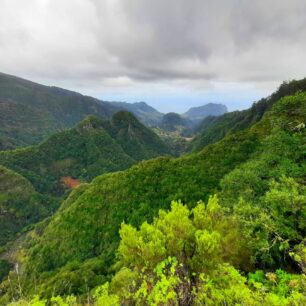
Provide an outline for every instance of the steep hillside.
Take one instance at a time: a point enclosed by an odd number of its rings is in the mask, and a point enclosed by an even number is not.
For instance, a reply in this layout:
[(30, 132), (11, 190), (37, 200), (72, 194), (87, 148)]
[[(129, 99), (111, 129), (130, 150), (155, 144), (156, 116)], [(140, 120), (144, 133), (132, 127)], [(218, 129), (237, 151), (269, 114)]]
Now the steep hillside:
[(27, 225), (35, 222), (47, 216), (54, 208), (51, 202), (48, 203), (47, 198), (43, 199), (35, 190), (31, 183), (27, 179), (16, 173), (0, 165), (0, 247), (13, 238), (23, 228)]
[(42, 139), (50, 135), (57, 130), (57, 124), (54, 118), (53, 118), (48, 114), (35, 108), (22, 104), (11, 101), (6, 101), (0, 100), (0, 150), (6, 150), (38, 142)]
[(213, 143), (223, 138), (224, 136), (240, 130), (246, 129), (261, 119), (265, 112), (269, 110), (280, 98), (296, 93), (298, 91), (306, 91), (306, 78), (301, 80), (295, 80), (288, 82), (284, 82), (272, 95), (267, 98), (264, 98), (253, 104), (251, 108), (243, 111), (238, 111), (227, 113), (221, 116), (216, 117), (214, 116), (210, 116), (203, 120), (200, 126), (198, 127), (199, 135), (195, 137), (191, 144), (190, 148), (195, 151), (199, 151), (208, 144)]
[(88, 115), (95, 114), (104, 117), (109, 117), (119, 109), (109, 103), (100, 101), (91, 97), (84, 96), (78, 93), (55, 87), (51, 87), (42, 85), (16, 77), (0, 73), (0, 96), (3, 100), (12, 101), (35, 108), (48, 114), (57, 121), (59, 127), (64, 126), (66, 127), (74, 125)]
[(37, 143), (58, 130), (71, 127), (89, 115), (95, 115), (104, 118), (110, 118), (115, 113), (119, 111), (126, 110), (131, 112), (142, 122), (147, 125), (155, 125), (161, 120), (162, 114), (150, 106), (143, 102), (134, 103), (114, 102), (109, 102), (103, 101), (74, 92), (56, 87), (51, 87), (42, 85), (10, 75), (0, 73), (0, 150), (5, 150)]
[[(306, 232), (304, 197), (305, 189), (299, 185), (305, 183), (306, 104), (306, 94), (301, 93), (283, 99), (274, 105), (258, 123), (247, 129), (233, 133), (217, 143), (208, 146), (201, 151), (178, 159), (160, 158), (140, 163), (128, 170), (98, 177), (90, 184), (75, 191), (49, 223), (29, 253), (24, 285), (30, 291), (34, 289), (29, 280), (35, 278), (42, 294), (46, 296), (53, 294), (65, 294), (64, 283), (69, 283), (69, 291), (85, 295), (87, 286), (93, 287), (103, 282), (112, 270), (110, 269), (119, 240), (118, 229), (122, 222), (138, 226), (144, 221), (150, 221), (160, 208), (169, 208), (171, 201), (180, 199), (192, 207), (200, 200), (207, 200), (209, 195), (218, 192), (222, 195), (222, 202), (241, 217), (241, 233), (247, 237), (249, 242), (245, 247), (252, 255), (250, 260), (241, 260), (239, 264), (247, 271), (255, 265), (262, 267), (274, 267), (291, 264), (288, 260), (288, 250), (301, 242)], [(294, 223), (288, 222), (284, 230), (279, 231), (279, 222), (284, 219), (283, 213), (288, 216), (294, 213), (301, 215)], [(281, 192), (285, 188), (296, 189), (296, 206), (290, 206), (291, 200), (283, 197), (287, 194)], [(281, 212), (277, 207), (278, 196), (286, 206)], [(239, 204), (241, 200), (240, 195), (249, 204), (243, 209)], [(263, 202), (266, 208), (259, 215)], [(261, 217), (259, 223), (253, 222), (257, 217)], [(254, 220), (252, 206), (257, 215)], [(271, 213), (263, 214), (267, 209), (271, 209)]]
[(138, 121), (135, 116), (128, 112), (120, 111), (122, 112), (115, 113), (110, 122), (110, 127), (109, 132), (123, 148), (128, 154), (138, 161), (151, 158), (155, 156), (162, 155), (169, 153), (169, 149), (167, 145), (153, 132)]
[[(96, 115), (101, 117), (108, 118), (114, 113), (120, 109), (109, 103), (105, 102), (73, 92), (59, 88), (46, 86), (42, 85), (16, 77), (0, 73), (0, 87), (1, 113), (6, 119), (0, 122), (0, 137), (2, 149), (8, 149), (14, 147), (32, 144), (40, 141), (53, 132), (62, 128), (71, 127), (84, 118), (89, 115)], [(20, 123), (25, 123), (25, 131)]]
[(44, 193), (49, 193), (60, 196), (65, 188), (65, 181), (74, 180), (87, 181), (103, 173), (116, 171), (128, 168), (138, 161), (169, 153), (166, 145), (159, 139), (157, 135), (140, 123), (132, 114), (125, 112), (117, 112), (110, 121), (91, 116), (85, 119), (73, 128), (55, 134), (45, 141), (36, 146), (28, 147), (11, 151), (6, 151), (0, 152), (0, 164), (10, 168), (26, 177), (33, 185), (37, 191)]

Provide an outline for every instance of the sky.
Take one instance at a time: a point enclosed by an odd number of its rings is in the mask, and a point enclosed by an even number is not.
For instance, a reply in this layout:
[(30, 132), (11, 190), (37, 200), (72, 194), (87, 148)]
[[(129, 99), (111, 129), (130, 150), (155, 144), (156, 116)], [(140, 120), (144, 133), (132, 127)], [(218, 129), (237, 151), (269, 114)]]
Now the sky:
[(223, 103), (231, 110), (247, 108), (256, 100), (271, 93), (284, 81), (306, 77), (306, 0), (300, 0), (99, 0), (0, 0), (0, 71), (19, 76), (48, 85), (54, 85), (73, 90), (105, 100), (133, 102), (145, 101), (162, 112), (185, 112), (189, 107), (202, 105), (210, 102)]

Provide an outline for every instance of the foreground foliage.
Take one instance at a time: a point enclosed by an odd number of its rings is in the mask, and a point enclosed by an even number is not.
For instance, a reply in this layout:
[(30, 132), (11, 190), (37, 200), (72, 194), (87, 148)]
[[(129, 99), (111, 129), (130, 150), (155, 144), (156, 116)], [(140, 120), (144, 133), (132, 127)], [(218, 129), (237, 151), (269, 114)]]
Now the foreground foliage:
[[(294, 275), (281, 270), (265, 273), (259, 270), (244, 277), (234, 266), (247, 254), (244, 241), (239, 229), (239, 225), (234, 216), (228, 215), (225, 210), (221, 208), (216, 196), (210, 198), (207, 204), (199, 203), (194, 209), (190, 210), (179, 202), (173, 202), (169, 212), (160, 211), (158, 218), (154, 218), (153, 224), (143, 223), (139, 230), (129, 225), (123, 224), (120, 231), (121, 240), (118, 251), (118, 261), (116, 265), (119, 270), (114, 276), (111, 281), (95, 289), (92, 295), (88, 298), (87, 303), (106, 306), (125, 305), (270, 305), (304, 305), (306, 301), (306, 275)], [(77, 299), (72, 296), (64, 298), (53, 296), (50, 300), (52, 305), (78, 305)], [(47, 300), (40, 300), (36, 298), (27, 304), (20, 301), (10, 305), (46, 305)]]

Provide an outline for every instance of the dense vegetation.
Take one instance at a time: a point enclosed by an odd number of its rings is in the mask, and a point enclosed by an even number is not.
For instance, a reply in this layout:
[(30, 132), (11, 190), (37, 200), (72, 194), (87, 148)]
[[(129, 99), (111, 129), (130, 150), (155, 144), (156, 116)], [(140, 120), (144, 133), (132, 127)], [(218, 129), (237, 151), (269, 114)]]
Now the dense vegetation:
[[(143, 123), (148, 126), (158, 127), (166, 131), (174, 131), (185, 136), (192, 133), (192, 128), (196, 125), (204, 118), (210, 115), (218, 115), (223, 113), (227, 110), (222, 105), (216, 104), (211, 104), (205, 105), (199, 108), (193, 108), (188, 111), (182, 116), (178, 114), (172, 113), (164, 115), (145, 103), (145, 102), (132, 103), (118, 102), (109, 102), (103, 101), (74, 92), (56, 87), (51, 87), (42, 85), (16, 77), (0, 73), (0, 150), (7, 150), (34, 144), (36, 144), (58, 131), (63, 129), (72, 127), (87, 116), (94, 115), (105, 119), (110, 118), (115, 113), (121, 110), (126, 110), (131, 112)], [(174, 122), (176, 117), (181, 122)]]
[(1, 149), (5, 149), (37, 143), (42, 140), (47, 136), (62, 128), (71, 127), (89, 115), (96, 115), (101, 117), (108, 118), (113, 114), (122, 109), (109, 103), (105, 102), (73, 92), (59, 88), (46, 86), (12, 76), (0, 73), (0, 102), (1, 113), (6, 119), (0, 121), (0, 133)]
[(71, 189), (83, 182), (89, 181), (96, 176), (104, 173), (126, 169), (139, 161), (168, 153), (168, 147), (150, 130), (141, 124), (132, 114), (125, 112), (118, 112), (109, 120), (103, 120), (97, 117), (87, 117), (75, 127), (55, 134), (45, 141), (38, 145), (10, 151), (0, 151), (0, 247), (4, 249), (5, 244), (16, 238), (19, 233), (30, 225), (52, 214), (58, 207), (61, 201)]
[(261, 120), (266, 111), (270, 110), (274, 103), (283, 97), (294, 94), (298, 91), (306, 91), (306, 78), (301, 80), (295, 80), (288, 82), (284, 82), (272, 95), (267, 98), (264, 98), (257, 102), (249, 109), (242, 111), (237, 111), (226, 113), (221, 116), (207, 116), (202, 122), (198, 128), (199, 134), (193, 140), (191, 144), (190, 149), (194, 151), (199, 151), (207, 145), (220, 140), (227, 135), (247, 128)]
[[(26, 260), (22, 263), (25, 269), (21, 281), (25, 295), (38, 294), (44, 297), (74, 293), (84, 298), (91, 296), (90, 289), (109, 281), (116, 271), (110, 283), (100, 288), (95, 297), (104, 301), (111, 300), (114, 306), (121, 301), (127, 304), (154, 305), (161, 303), (188, 305), (208, 304), (281, 305), (298, 305), (304, 302), (305, 276), (299, 274), (305, 267), (306, 203), (305, 175), (306, 171), (305, 155), (306, 133), (306, 93), (300, 93), (280, 99), (254, 126), (230, 134), (217, 143), (206, 146), (202, 151), (176, 159), (165, 157), (143, 162), (125, 171), (100, 176), (90, 184), (82, 185), (71, 194), (51, 220), (38, 226), (32, 236)], [(18, 297), (18, 278), (11, 272), (10, 281), (2, 282), (3, 301)], [(169, 210), (172, 200), (181, 200), (186, 206), (174, 204), (170, 214), (160, 213), (160, 218), (154, 221), (160, 209)], [(121, 228), (121, 244), (118, 231), (122, 222), (132, 225)], [(119, 262), (114, 266), (117, 247), (119, 246)], [(218, 193), (220, 206), (215, 197), (208, 200), (210, 195)], [(197, 203), (202, 199), (207, 205)], [(132, 227), (140, 227), (139, 232)]]
[(20, 175), (10, 170), (0, 166), (0, 247), (15, 237), (16, 233), (27, 225), (36, 222), (51, 213), (54, 209), (53, 203), (46, 198), (43, 199), (35, 190), (29, 181)]
[[(262, 305), (270, 306), (289, 305), (306, 305), (306, 275), (289, 273), (283, 270), (279, 269), (265, 273), (261, 269), (243, 276), (236, 267), (248, 257), (248, 243), (245, 236), (240, 232), (240, 225), (238, 220), (219, 205), (217, 196), (209, 198), (207, 205), (200, 201), (193, 209), (189, 209), (180, 202), (172, 202), (170, 212), (160, 210), (152, 224), (143, 223), (138, 230), (130, 225), (122, 224), (120, 231), (121, 240), (119, 246), (116, 267), (117, 272), (110, 281), (96, 288), (92, 295), (87, 295), (86, 303), (104, 306), (135, 305)], [(63, 298), (59, 296), (51, 297), (51, 305), (75, 306), (81, 304), (74, 295)], [(9, 305), (47, 305), (47, 299), (41, 299), (37, 296), (29, 302), (20, 300)], [(303, 255), (303, 265), (305, 262), (306, 246), (290, 254), (299, 264)]]
[(0, 150), (5, 150), (37, 143), (59, 130), (72, 127), (87, 116), (94, 115), (105, 119), (109, 118), (118, 111), (125, 110), (132, 112), (141, 122), (147, 125), (155, 125), (161, 120), (162, 114), (157, 111), (143, 102), (136, 103), (110, 102), (103, 101), (74, 92), (59, 88), (46, 86), (35, 83), (16, 77), (0, 73)]
[(167, 146), (151, 131), (139, 122), (132, 114), (125, 112), (118, 112), (113, 116), (111, 120), (104, 120), (97, 117), (89, 117), (85, 119), (74, 128), (62, 131), (53, 135), (45, 141), (38, 145), (10, 151), (4, 151), (0, 152), (0, 164), (5, 166), (19, 173), (28, 179), (33, 185), (38, 192), (59, 195), (63, 193), (64, 186), (61, 182), (61, 178), (66, 177), (70, 177), (84, 181), (88, 181), (98, 175), (103, 173), (125, 169), (141, 160), (152, 158), (161, 155), (169, 153)]
[(43, 112), (31, 107), (11, 101), (4, 101), (0, 99), (0, 150), (11, 149), (21, 146), (26, 146), (27, 144), (39, 142), (41, 139), (46, 137), (56, 130), (56, 122), (49, 116)]
[(279, 269), (275, 272), (265, 274), (261, 271), (249, 273), (247, 278), (241, 275), (238, 270), (234, 268), (242, 264), (248, 257), (247, 241), (241, 232), (239, 222), (233, 215), (229, 215), (218, 203), (217, 197), (210, 197), (207, 204), (200, 202), (191, 210), (180, 203), (172, 202), (170, 212), (160, 211), (158, 218), (154, 219), (153, 224), (143, 223), (139, 230), (127, 225), (123, 224), (120, 231), (121, 240), (118, 250), (118, 271), (112, 279), (110, 285), (106, 284), (102, 288), (106, 300), (117, 300), (116, 305), (220, 305), (271, 305), (302, 304), (306, 303), (305, 289), (306, 291), (305, 275), (293, 275)]

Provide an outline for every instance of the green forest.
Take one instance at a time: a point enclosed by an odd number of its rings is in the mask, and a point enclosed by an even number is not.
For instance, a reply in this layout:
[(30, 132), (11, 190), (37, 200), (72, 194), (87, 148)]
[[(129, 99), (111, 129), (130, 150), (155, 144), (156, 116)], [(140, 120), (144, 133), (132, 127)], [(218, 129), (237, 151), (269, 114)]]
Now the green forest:
[(306, 306), (306, 5), (306, 0), (278, 1), (198, 0), (0, 0), (0, 306)]
[[(128, 112), (117, 112), (110, 120), (89, 116), (73, 128), (60, 131), (37, 145), (0, 152), (0, 248), (0, 305), (100, 305), (104, 306), (139, 305), (306, 305), (306, 101), (305, 80), (283, 83), (273, 95), (256, 103), (247, 111), (227, 113), (218, 117), (207, 117), (191, 142), (180, 148), (181, 157), (176, 157), (174, 144), (165, 142)], [(71, 189), (60, 184), (62, 176), (79, 180), (77, 186)]]

